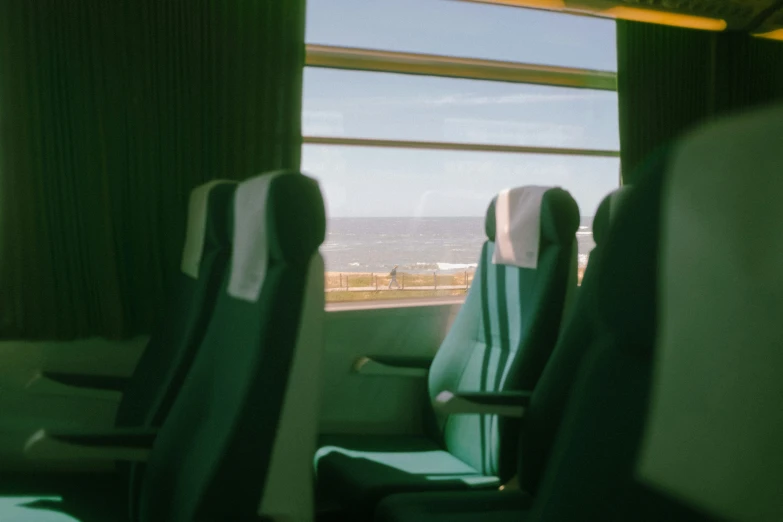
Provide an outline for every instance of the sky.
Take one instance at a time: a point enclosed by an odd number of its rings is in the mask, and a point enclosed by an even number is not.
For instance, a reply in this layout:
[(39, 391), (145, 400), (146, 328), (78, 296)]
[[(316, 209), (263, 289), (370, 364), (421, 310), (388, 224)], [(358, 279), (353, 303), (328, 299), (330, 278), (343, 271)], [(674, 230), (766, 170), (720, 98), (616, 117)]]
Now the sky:
[[(580, 148), (619, 149), (617, 95), (613, 92), (383, 73), (306, 68), (303, 104), (303, 134), (308, 135), (529, 145)], [(619, 184), (619, 159), (477, 152), (411, 150), (307, 145), (303, 146), (302, 170), (320, 180), (330, 217), (392, 217), (483, 216), (490, 199), (502, 188), (529, 184), (560, 186), (570, 191), (584, 216), (593, 215), (602, 198)], [(426, 53), (616, 71), (616, 61), (614, 21), (454, 0), (308, 0), (306, 39), (307, 43)]]

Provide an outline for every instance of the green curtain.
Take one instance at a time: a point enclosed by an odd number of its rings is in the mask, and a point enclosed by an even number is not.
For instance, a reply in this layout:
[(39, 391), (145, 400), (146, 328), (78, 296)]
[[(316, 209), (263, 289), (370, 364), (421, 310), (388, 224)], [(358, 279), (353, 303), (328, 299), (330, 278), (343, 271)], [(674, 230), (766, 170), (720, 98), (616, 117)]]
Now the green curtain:
[(716, 115), (733, 111), (749, 109), (783, 99), (783, 43), (777, 41), (755, 38), (739, 33), (716, 34), (715, 61), (715, 98), (714, 111)]
[(718, 33), (623, 21), (617, 21), (619, 117), (623, 182), (633, 183), (632, 175), (638, 165), (651, 153), (670, 142), (691, 128), (719, 115), (749, 108), (783, 98), (783, 43), (750, 37), (743, 33)]
[(633, 183), (631, 175), (642, 161), (657, 148), (674, 138), (682, 132), (707, 117), (712, 102), (709, 92), (712, 65), (710, 61), (712, 41), (709, 33), (642, 23), (617, 21), (617, 30), (619, 128), (621, 148), (621, 169), (624, 183)]
[(179, 268), (189, 190), (214, 177), (240, 179), (268, 170), (299, 167), (301, 139), (300, 119), (304, 37), (304, 0), (203, 0), (183, 1), (135, 0), (10, 0), (0, 3), (0, 337), (7, 339), (67, 339), (97, 335), (115, 339), (149, 332), (162, 311), (164, 292)]

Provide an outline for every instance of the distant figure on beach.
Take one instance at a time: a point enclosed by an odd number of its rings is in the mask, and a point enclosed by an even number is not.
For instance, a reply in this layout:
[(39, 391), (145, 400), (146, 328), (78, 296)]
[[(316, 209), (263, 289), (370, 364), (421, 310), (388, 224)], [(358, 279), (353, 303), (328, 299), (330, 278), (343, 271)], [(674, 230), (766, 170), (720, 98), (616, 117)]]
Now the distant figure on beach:
[(401, 288), (400, 287), (397, 281), (397, 271), (398, 265), (395, 265), (390, 273), (391, 278), (388, 289), (391, 289), (393, 283), (397, 288)]

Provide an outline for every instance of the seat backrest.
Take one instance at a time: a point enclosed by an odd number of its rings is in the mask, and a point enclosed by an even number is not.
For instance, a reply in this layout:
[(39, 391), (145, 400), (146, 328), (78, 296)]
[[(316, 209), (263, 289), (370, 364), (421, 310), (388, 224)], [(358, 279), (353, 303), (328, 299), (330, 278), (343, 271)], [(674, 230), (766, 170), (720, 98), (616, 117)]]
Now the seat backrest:
[(230, 241), (225, 223), (227, 212), (233, 199), (236, 182), (219, 180), (201, 185), (193, 190), (190, 197), (186, 239), (183, 251), (181, 272), (175, 275), (173, 290), (169, 295), (165, 315), (153, 333), (138, 363), (119, 404), (115, 421), (117, 427), (159, 426), (169, 409), (204, 335), (228, 261), (230, 252)]
[(642, 172), (634, 179), (640, 179), (624, 200), (606, 238), (594, 276), (596, 285), (594, 337), (580, 365), (550, 457), (532, 508), (531, 521), (571, 520), (634, 521), (651, 520), (699, 520), (696, 514), (669, 500), (652, 494), (634, 480), (634, 470), (647, 409), (653, 350), (657, 328), (657, 294), (659, 221), (663, 180), (672, 149), (664, 148), (641, 166)]
[(237, 187), (232, 217), (234, 239), (229, 271), (223, 282), (206, 335), (182, 388), (157, 437), (150, 458), (139, 504), (140, 521), (256, 520), (257, 513), (306, 521), (312, 516), (312, 457), (316, 446), (319, 370), (324, 312), (323, 265), (318, 249), (325, 236), (324, 205), (317, 182), (297, 172), (286, 171), (267, 174), (244, 181)]
[(651, 407), (639, 467), (640, 479), (722, 519), (741, 521), (783, 521), (783, 302), (783, 235), (779, 232), (783, 221), (781, 166), (783, 162), (783, 105), (716, 122), (687, 138), (674, 161), (664, 203), (662, 225), (665, 239), (661, 254), (661, 329), (656, 356)]
[[(483, 245), (474, 281), (456, 319), (441, 346), (430, 369), (428, 385), (431, 400), (442, 391), (507, 391), (533, 389), (556, 342), (567, 297), (576, 286), (576, 246), (575, 233), (580, 221), (578, 207), (569, 193), (559, 188), (522, 187), (499, 195), (489, 205), (486, 220), (487, 241)], [(435, 418), (445, 449), (484, 474), (497, 476), (504, 480), (514, 475), (519, 423), (482, 415), (440, 415)], [(522, 260), (515, 266), (508, 261), (509, 255)], [(518, 266), (534, 264), (535, 268)], [(503, 264), (493, 262), (499, 257)]]
[(596, 247), (603, 243), (607, 235), (612, 221), (617, 215), (620, 206), (631, 189), (631, 185), (625, 185), (613, 191), (602, 200), (597, 209), (594, 217), (592, 227), (593, 237)]
[(593, 224), (593, 234), (596, 245), (590, 254), (580, 290), (565, 322), (565, 326), (526, 408), (524, 425), (521, 432), (519, 456), (518, 477), (521, 489), (536, 494), (542, 473), (546, 466), (553, 442), (561, 423), (567, 401), (583, 356), (589, 344), (595, 337), (594, 331), (597, 283), (596, 272), (599, 264), (604, 242), (608, 234), (612, 217), (616, 216), (620, 201), (631, 187), (625, 186), (606, 196), (597, 209)]

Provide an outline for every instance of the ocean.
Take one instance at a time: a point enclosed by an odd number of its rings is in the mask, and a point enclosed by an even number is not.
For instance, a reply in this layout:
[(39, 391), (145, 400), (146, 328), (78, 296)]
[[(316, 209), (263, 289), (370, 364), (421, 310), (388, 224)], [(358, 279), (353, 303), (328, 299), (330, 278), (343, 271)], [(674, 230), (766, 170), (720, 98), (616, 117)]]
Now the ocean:
[[(326, 270), (332, 272), (366, 272), (387, 273), (396, 264), (400, 272), (419, 273), (438, 271), (442, 273), (454, 273), (475, 268), (485, 236), (483, 217), (393, 218), (377, 218), (330, 218), (327, 225), (327, 238), (321, 250), (325, 259)], [(592, 237), (592, 217), (583, 217), (577, 235), (580, 267), (586, 265), (588, 256), (594, 245)]]

